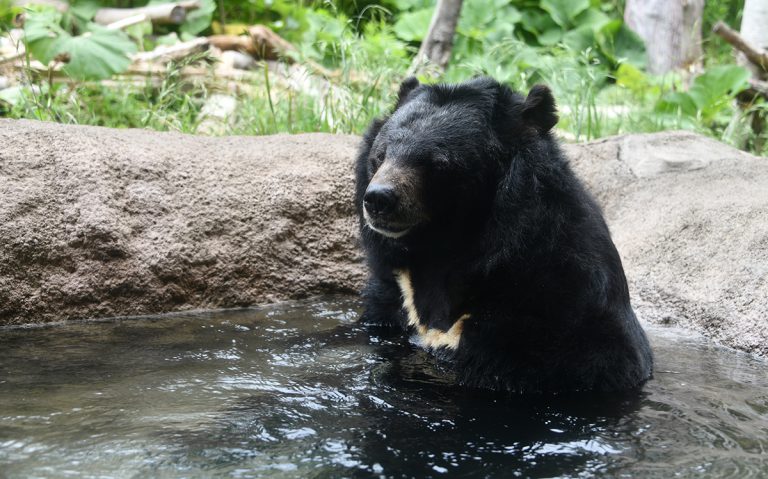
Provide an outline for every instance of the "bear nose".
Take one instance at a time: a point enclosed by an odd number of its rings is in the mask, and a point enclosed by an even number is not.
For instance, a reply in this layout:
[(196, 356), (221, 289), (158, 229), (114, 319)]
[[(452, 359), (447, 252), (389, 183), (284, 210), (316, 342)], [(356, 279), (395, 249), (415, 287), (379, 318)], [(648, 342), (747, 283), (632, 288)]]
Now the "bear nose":
[(373, 184), (368, 187), (364, 196), (364, 205), (369, 214), (374, 215), (379, 215), (386, 214), (394, 210), (397, 205), (398, 198), (394, 188), (385, 185), (377, 184)]

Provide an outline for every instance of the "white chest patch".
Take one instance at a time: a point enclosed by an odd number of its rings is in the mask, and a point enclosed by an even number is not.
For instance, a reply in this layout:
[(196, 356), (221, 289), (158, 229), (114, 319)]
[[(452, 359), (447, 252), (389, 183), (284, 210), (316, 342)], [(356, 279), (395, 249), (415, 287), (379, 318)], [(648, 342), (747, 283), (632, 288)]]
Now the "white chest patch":
[(420, 345), (427, 348), (436, 349), (442, 347), (446, 347), (454, 350), (458, 347), (462, 334), (464, 321), (470, 318), (469, 314), (462, 315), (452, 326), (448, 331), (444, 331), (433, 328), (429, 328), (421, 323), (415, 303), (415, 294), (409, 270), (395, 270), (394, 275), (401, 292), (403, 303), (403, 307), (406, 311), (408, 324), (414, 328), (419, 339)]

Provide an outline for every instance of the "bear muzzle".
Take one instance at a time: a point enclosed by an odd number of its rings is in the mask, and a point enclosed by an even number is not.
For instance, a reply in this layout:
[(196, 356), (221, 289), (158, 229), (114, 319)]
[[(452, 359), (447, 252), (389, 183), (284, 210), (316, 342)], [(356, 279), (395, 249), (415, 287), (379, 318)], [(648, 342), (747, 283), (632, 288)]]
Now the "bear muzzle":
[(368, 228), (384, 236), (395, 239), (404, 236), (415, 226), (426, 218), (419, 196), (420, 190), (420, 180), (417, 171), (397, 166), (390, 161), (385, 161), (371, 180), (367, 187), (363, 197), (363, 215)]

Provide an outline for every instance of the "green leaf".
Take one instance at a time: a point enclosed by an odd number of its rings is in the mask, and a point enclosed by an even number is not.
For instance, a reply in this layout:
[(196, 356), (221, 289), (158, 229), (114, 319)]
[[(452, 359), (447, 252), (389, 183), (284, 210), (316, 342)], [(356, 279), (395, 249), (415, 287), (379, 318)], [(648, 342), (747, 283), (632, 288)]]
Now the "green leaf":
[(547, 30), (542, 33), (538, 36), (538, 40), (541, 45), (545, 46), (549, 46), (557, 44), (563, 36), (563, 31), (559, 27), (555, 27)]
[(614, 75), (616, 81), (616, 85), (627, 89), (637, 95), (644, 95), (658, 93), (659, 87), (652, 84), (649, 80), (647, 76), (643, 71), (629, 63), (621, 63), (618, 67)]
[(94, 79), (103, 79), (108, 78), (115, 74), (126, 70), (132, 61), (127, 55), (136, 51), (136, 46), (124, 33), (114, 30), (110, 30), (94, 25), (88, 25), (91, 31), (76, 37), (63, 37), (54, 50), (56, 54), (69, 53), (70, 60), (63, 69), (66, 74), (73, 78), (81, 80)]
[(131, 61), (127, 55), (136, 51), (136, 46), (122, 31), (110, 30), (92, 23), (87, 25), (88, 31), (82, 35), (74, 37), (60, 27), (59, 23), (62, 19), (62, 14), (53, 10), (30, 11), (25, 24), (25, 39), (32, 56), (45, 64), (49, 63), (58, 55), (66, 53), (70, 59), (62, 70), (69, 76), (79, 80), (108, 78), (114, 74), (126, 70)]
[(394, 4), (398, 11), (407, 11), (420, 9), (427, 8), (435, 4), (432, 0), (394, 0)]
[(691, 96), (686, 92), (674, 92), (666, 94), (657, 104), (656, 109), (658, 112), (674, 114), (680, 114), (693, 117), (696, 115), (698, 109), (696, 103)]
[(540, 8), (547, 12), (555, 22), (563, 28), (567, 28), (573, 25), (574, 19), (581, 13), (590, 7), (590, 0), (541, 0), (540, 4)]
[(432, 18), (433, 8), (426, 8), (403, 14), (399, 17), (393, 28), (395, 35), (402, 40), (410, 42), (423, 40), (426, 35)]
[(490, 2), (486, 0), (465, 0), (457, 28), (457, 34), (489, 44), (495, 44), (506, 38), (511, 37), (515, 29), (515, 25), (521, 21), (522, 16), (519, 10), (513, 6), (509, 5), (509, 0), (494, 0)]
[(638, 67), (644, 67), (646, 63), (645, 46), (641, 38), (627, 27), (622, 20), (617, 19), (609, 22), (600, 29), (596, 35), (598, 45), (602, 53), (615, 65), (626, 61)]
[(709, 100), (723, 96), (732, 97), (748, 86), (748, 80), (750, 77), (750, 72), (743, 67), (732, 65), (721, 65), (709, 69), (704, 73), (696, 78), (691, 88), (691, 91), (700, 92), (705, 92), (703, 97)]
[(557, 26), (550, 15), (538, 9), (523, 10), (521, 24), (523, 29), (538, 37), (543, 32)]
[(211, 24), (216, 7), (215, 0), (198, 0), (200, 8), (188, 11), (185, 21), (182, 24), (179, 29), (182, 34), (187, 34), (192, 36), (196, 36), (207, 29)]
[(581, 28), (586, 27), (590, 28), (594, 31), (598, 31), (612, 20), (610, 17), (596, 8), (589, 8), (578, 15), (574, 20), (574, 24), (579, 26), (576, 28)]
[(705, 122), (710, 123), (716, 120), (717, 116), (731, 107), (731, 102), (738, 93), (748, 86), (749, 71), (741, 67), (732, 65), (724, 65), (711, 68), (696, 78), (695, 78), (688, 92), (682, 93), (678, 92), (665, 95), (656, 106), (657, 111), (674, 113), (678, 111), (687, 116), (699, 116)]
[(27, 11), (24, 27), (25, 37), (25, 42), (28, 49), (33, 57), (45, 64), (49, 63), (56, 54), (55, 50), (58, 39), (62, 36), (70, 36), (60, 25), (62, 18), (62, 14), (51, 8), (44, 8)]
[(15, 86), (0, 90), (0, 102), (3, 102), (11, 106), (14, 106), (21, 102), (24, 96), (24, 87), (20, 86)]
[(150, 20), (148, 20), (126, 27), (124, 30), (130, 37), (136, 41), (138, 41), (140, 45), (143, 45), (143, 41), (145, 36), (149, 36), (153, 33), (153, 29), (152, 24)]
[(751, 72), (742, 67), (733, 65), (723, 65), (711, 68), (695, 79), (688, 92), (695, 103), (701, 115), (705, 121), (712, 121), (718, 113), (729, 107), (732, 100), (739, 92), (747, 87)]
[(100, 6), (97, 0), (78, 0), (74, 2), (70, 2), (70, 7), (68, 11), (74, 15), (82, 23), (88, 22), (93, 19)]
[[(184, 39), (188, 39), (196, 36), (211, 26), (216, 7), (216, 0), (198, 0), (199, 8), (192, 10), (188, 10), (184, 21), (179, 27), (180, 36)], [(147, 5), (167, 4), (170, 0), (150, 0)]]
[(593, 30), (588, 24), (569, 31), (563, 35), (562, 42), (567, 48), (575, 52), (581, 52), (594, 45), (595, 43), (595, 34)]

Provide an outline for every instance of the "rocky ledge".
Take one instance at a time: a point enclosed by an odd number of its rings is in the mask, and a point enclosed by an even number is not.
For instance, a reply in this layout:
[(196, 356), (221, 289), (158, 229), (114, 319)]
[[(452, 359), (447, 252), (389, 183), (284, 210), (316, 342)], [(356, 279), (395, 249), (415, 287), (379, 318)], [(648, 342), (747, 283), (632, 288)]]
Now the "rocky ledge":
[[(358, 137), (320, 134), (212, 138), (136, 130), (118, 130), (26, 121), (0, 120), (0, 324), (40, 323), (70, 319), (133, 315), (195, 309), (236, 307), (329, 293), (355, 293), (366, 276), (356, 238), (353, 205), (353, 159)], [(724, 344), (768, 356), (768, 159), (754, 157), (688, 131), (614, 137), (589, 143), (565, 146), (574, 167), (602, 203), (618, 248), (624, 260), (635, 307), (643, 321), (681, 325), (700, 332)]]

